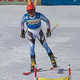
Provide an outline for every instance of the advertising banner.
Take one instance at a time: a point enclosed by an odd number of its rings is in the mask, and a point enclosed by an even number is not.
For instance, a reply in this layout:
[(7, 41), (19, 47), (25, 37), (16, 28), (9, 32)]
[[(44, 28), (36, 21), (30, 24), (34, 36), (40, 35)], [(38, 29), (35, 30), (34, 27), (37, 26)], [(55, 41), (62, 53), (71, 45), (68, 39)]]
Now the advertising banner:
[(42, 5), (80, 5), (80, 0), (42, 0), (41, 3), (42, 1)]
[[(24, 5), (28, 4), (28, 2), (29, 0), (0, 0), (0, 5)], [(31, 0), (35, 5), (40, 5), (41, 4), (41, 0)]]

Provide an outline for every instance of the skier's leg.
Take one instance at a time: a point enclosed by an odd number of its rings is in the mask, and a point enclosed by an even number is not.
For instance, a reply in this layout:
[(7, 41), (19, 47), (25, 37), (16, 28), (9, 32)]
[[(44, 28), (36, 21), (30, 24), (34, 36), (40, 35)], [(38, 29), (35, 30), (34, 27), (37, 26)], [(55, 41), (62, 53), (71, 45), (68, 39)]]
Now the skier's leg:
[(40, 42), (45, 49), (46, 49), (47, 53), (48, 54), (52, 52), (47, 43), (45, 39), (45, 38), (44, 34), (42, 30), (40, 30), (39, 35), (37, 37)]
[(32, 33), (28, 31), (28, 38), (30, 46), (30, 50), (31, 62), (31, 71), (34, 71), (34, 65), (36, 64), (35, 55), (35, 49), (34, 51), (35, 45), (35, 37)]
[(34, 69), (36, 62), (35, 55), (34, 55), (32, 56), (31, 57), (31, 71), (34, 71)]
[(51, 49), (49, 47), (45, 39), (45, 37), (43, 32), (42, 29), (39, 33), (40, 38), (39, 36), (38, 38), (43, 47), (45, 48), (48, 55), (49, 56), (53, 67), (56, 67), (57, 66), (56, 61)]
[(47, 42), (45, 40), (42, 45), (46, 50), (48, 55), (49, 56), (53, 67), (57, 67), (56, 61), (54, 56), (51, 50), (48, 46)]

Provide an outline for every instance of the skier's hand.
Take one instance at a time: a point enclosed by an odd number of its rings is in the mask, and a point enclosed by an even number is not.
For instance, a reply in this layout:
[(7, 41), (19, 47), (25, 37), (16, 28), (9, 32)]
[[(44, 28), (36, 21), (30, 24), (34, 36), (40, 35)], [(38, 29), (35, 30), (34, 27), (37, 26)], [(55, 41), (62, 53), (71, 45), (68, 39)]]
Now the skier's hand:
[(47, 29), (46, 36), (48, 39), (51, 35), (51, 30), (49, 29)]
[(23, 28), (21, 31), (20, 37), (22, 38), (25, 38), (25, 32)]

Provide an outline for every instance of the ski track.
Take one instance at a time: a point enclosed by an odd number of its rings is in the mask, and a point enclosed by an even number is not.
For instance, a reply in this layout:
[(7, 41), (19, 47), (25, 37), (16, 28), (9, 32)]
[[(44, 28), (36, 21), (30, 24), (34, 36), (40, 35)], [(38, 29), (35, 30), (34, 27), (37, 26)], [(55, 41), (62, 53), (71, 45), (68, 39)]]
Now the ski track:
[[(52, 71), (47, 71), (48, 70), (51, 66), (51, 64), (49, 58), (46, 53), (45, 49), (43, 48), (39, 42), (39, 41), (36, 40), (36, 45), (35, 49), (36, 53), (37, 67), (39, 68), (43, 68), (43, 70), (47, 70), (45, 71), (40, 72), (39, 71), (37, 75), (38, 77), (49, 78), (58, 78), (63, 77), (68, 75), (68, 64), (71, 64), (72, 80), (79, 80), (80, 70), (80, 49), (80, 36), (79, 38), (80, 32), (80, 6), (36, 6), (38, 12), (40, 11), (48, 17), (51, 23), (51, 28), (53, 28), (57, 22), (58, 24), (59, 22), (59, 26), (52, 32), (52, 36), (50, 38), (46, 38), (46, 40), (48, 44), (51, 48), (54, 54), (57, 58), (57, 63), (60, 67)], [(24, 72), (25, 72), (29, 71), (30, 67), (30, 60), (29, 49), (29, 45), (27, 37), (27, 33), (25, 39), (21, 39), (20, 36), (20, 22), (22, 17), (26, 12), (26, 5), (0, 5), (0, 42), (0, 80), (32, 80), (34, 79), (34, 75), (33, 73), (27, 76), (21, 74)], [(45, 35), (46, 33), (46, 25), (43, 21), (42, 26), (43, 26), (42, 28), (44, 32)]]

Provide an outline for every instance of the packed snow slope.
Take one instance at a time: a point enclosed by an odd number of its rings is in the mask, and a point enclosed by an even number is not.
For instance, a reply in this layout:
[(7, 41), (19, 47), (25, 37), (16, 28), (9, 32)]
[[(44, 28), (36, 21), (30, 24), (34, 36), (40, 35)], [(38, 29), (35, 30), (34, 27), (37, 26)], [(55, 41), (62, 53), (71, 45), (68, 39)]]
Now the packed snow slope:
[[(56, 69), (52, 71), (48, 71), (51, 66), (51, 64), (48, 56), (45, 50), (41, 45), (37, 39), (36, 41), (35, 50), (36, 54), (37, 66), (39, 68), (43, 68), (44, 71), (38, 72), (37, 76), (39, 77), (46, 78), (58, 78), (63, 77), (68, 75), (68, 64), (71, 64), (72, 74), (72, 80), (80, 80), (80, 6), (36, 6), (36, 11), (43, 13), (50, 21), (51, 25), (51, 29), (57, 24), (55, 23), (59, 23), (59, 26), (53, 31), (51, 36), (50, 38), (46, 38), (46, 40), (49, 46), (52, 50), (54, 54), (57, 58), (56, 60), (59, 67), (59, 68)], [(34, 74), (33, 74), (26, 76), (22, 75), (23, 72), (26, 72), (30, 70), (30, 60), (29, 45), (27, 37), (27, 32), (26, 34), (26, 38), (24, 39), (20, 38), (20, 24), (22, 16), (26, 13), (26, 5), (0, 5), (0, 80), (33, 80), (34, 78)], [(42, 20), (42, 28), (44, 32), (45, 35), (46, 33), (46, 25)], [(26, 30), (26, 27), (25, 28)]]

